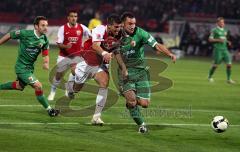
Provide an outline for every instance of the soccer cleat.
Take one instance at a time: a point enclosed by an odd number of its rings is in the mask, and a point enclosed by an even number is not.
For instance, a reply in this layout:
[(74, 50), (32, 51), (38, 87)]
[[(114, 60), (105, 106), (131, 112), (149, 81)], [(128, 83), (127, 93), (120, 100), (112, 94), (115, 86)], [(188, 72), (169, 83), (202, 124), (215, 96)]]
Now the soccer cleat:
[(53, 101), (55, 96), (55, 92), (50, 92), (49, 96), (48, 97), (48, 101)]
[(60, 112), (60, 110), (55, 109), (51, 108), (53, 109), (49, 109), (48, 112), (49, 116), (52, 117), (58, 116)]
[(97, 125), (101, 126), (105, 123), (101, 120), (100, 116), (99, 118), (92, 118), (91, 123), (93, 125)]
[(208, 81), (212, 83), (214, 82), (214, 79), (212, 78), (208, 78)]
[(226, 83), (232, 84), (236, 84), (236, 82), (234, 80), (230, 79), (226, 81), (228, 82)]
[(147, 127), (146, 126), (144, 122), (141, 126), (140, 124), (139, 131), (137, 132), (142, 133), (147, 133), (148, 131)]

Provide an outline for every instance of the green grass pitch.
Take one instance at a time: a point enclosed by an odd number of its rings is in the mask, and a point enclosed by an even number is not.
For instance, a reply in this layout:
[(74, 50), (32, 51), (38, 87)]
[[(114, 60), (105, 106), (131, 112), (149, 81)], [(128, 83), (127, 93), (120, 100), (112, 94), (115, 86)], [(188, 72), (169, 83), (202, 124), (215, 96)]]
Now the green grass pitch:
[[(143, 151), (147, 152), (154, 151), (173, 152), (177, 151), (182, 152), (238, 152), (240, 148), (240, 119), (239, 84), (233, 85), (226, 84), (225, 68), (222, 64), (215, 73), (215, 83), (209, 83), (207, 80), (207, 74), (212, 60), (205, 58), (185, 58), (178, 60), (175, 65), (168, 59), (163, 59), (169, 66), (161, 75), (174, 81), (174, 86), (164, 91), (153, 93), (150, 107), (143, 112), (150, 131), (146, 134), (141, 134), (137, 133), (137, 127), (129, 117), (125, 107), (124, 99), (121, 96), (118, 101), (114, 106), (103, 112), (102, 117), (106, 124), (102, 127), (89, 125), (92, 116), (82, 117), (78, 115), (72, 116), (60, 116), (56, 118), (50, 118), (45, 111), (35, 99), (34, 92), (29, 86), (22, 92), (14, 91), (0, 91), (0, 152), (13, 152), (20, 151), (43, 152), (47, 151), (70, 152), (81, 151), (86, 152), (90, 151), (115, 152), (127, 151), (132, 152), (138, 152)], [(0, 48), (1, 55), (0, 60), (0, 83), (10, 81), (15, 79), (14, 67), (17, 54), (17, 47), (14, 45), (2, 45)], [(229, 120), (230, 126), (226, 132), (220, 134), (216, 133), (211, 129), (210, 124), (212, 118), (217, 115), (223, 115)], [(95, 103), (95, 95), (86, 93), (79, 93), (72, 103), (71, 108), (77, 110)], [(48, 95), (50, 88), (50, 84), (48, 80), (49, 73), (41, 69), (42, 61), (40, 56), (35, 67), (35, 74), (39, 80), (43, 83), (45, 95)], [(234, 63), (233, 70), (233, 79), (240, 82), (240, 75), (239, 64)], [(58, 51), (53, 48), (50, 53), (51, 61), (51, 68), (55, 64)], [(64, 95), (64, 90), (58, 90), (56, 97), (59, 98)], [(109, 84), (112, 90), (116, 90), (113, 84)], [(55, 106), (55, 101), (49, 104)]]

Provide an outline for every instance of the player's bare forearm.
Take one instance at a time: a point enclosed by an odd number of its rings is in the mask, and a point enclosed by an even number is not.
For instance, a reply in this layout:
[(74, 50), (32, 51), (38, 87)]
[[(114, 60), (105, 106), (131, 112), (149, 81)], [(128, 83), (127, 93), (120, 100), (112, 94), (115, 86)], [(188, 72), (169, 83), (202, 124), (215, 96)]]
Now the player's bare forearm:
[(10, 33), (8, 33), (4, 35), (0, 40), (0, 45), (6, 42), (10, 39), (11, 39)]
[(96, 51), (97, 53), (98, 54), (102, 56), (104, 61), (108, 63), (109, 63), (112, 57), (112, 53), (110, 53), (106, 51), (100, 46), (101, 44), (101, 42), (93, 42), (92, 47), (92, 49)]
[(210, 38), (208, 39), (210, 43), (217, 43), (215, 42), (219, 43), (222, 43), (226, 40), (222, 39), (216, 39)]
[(48, 56), (44, 56), (43, 59), (43, 69), (45, 70), (49, 70), (49, 56), (47, 55)]
[(92, 47), (99, 55), (103, 55), (102, 54), (104, 51), (102, 47), (100, 46), (101, 44), (101, 42), (93, 42)]
[(127, 69), (125, 64), (120, 53), (116, 54), (115, 53), (115, 57), (117, 61), (117, 62), (121, 69)]
[(174, 63), (176, 60), (176, 56), (172, 53), (170, 52), (172, 51), (170, 51), (166, 48), (167, 47), (161, 44), (157, 43), (155, 47), (155, 48), (157, 51), (157, 53), (160, 53), (161, 52), (170, 57)]
[(163, 45), (158, 43), (158, 45), (157, 43), (155, 47), (157, 51), (157, 53), (159, 53), (161, 52), (168, 56), (170, 56), (172, 53)]
[(115, 53), (115, 57), (119, 66), (120, 66), (122, 73), (122, 75), (123, 79), (127, 79), (128, 73), (126, 66), (124, 62), (120, 53), (116, 54)]

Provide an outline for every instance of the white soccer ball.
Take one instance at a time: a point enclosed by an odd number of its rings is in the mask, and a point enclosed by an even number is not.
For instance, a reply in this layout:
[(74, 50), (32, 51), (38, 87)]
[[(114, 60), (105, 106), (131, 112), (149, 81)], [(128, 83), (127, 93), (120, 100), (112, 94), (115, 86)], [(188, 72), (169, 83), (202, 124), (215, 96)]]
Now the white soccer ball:
[(211, 124), (212, 127), (215, 132), (220, 133), (226, 131), (227, 127), (228, 129), (229, 123), (228, 121), (225, 117), (221, 116), (215, 116), (212, 121)]

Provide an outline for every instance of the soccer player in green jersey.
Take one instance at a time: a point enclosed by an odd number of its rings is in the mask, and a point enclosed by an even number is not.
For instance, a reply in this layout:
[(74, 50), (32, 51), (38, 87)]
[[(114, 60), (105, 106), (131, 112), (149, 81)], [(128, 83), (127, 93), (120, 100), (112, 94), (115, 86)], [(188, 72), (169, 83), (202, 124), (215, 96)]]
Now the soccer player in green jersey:
[(49, 55), (48, 57), (49, 42), (45, 34), (47, 31), (48, 23), (47, 19), (43, 16), (37, 16), (34, 21), (34, 30), (19, 30), (10, 32), (3, 36), (0, 40), (0, 45), (6, 42), (11, 39), (19, 39), (20, 41), (19, 49), (18, 51), (18, 55), (15, 67), (15, 72), (17, 76), (17, 80), (15, 81), (4, 83), (5, 84), (0, 84), (0, 90), (18, 90), (22, 91), (26, 85), (30, 85), (35, 91), (35, 94), (37, 99), (47, 111), (49, 115), (49, 116), (53, 117), (58, 115), (59, 114), (59, 110), (52, 109), (43, 93), (42, 85), (33, 73), (34, 71), (34, 62), (36, 61), (39, 54), (42, 53), (43, 59), (43, 69), (49, 70)]
[(227, 40), (227, 30), (224, 28), (225, 26), (224, 18), (220, 17), (218, 18), (217, 19), (217, 27), (216, 27), (212, 30), (209, 38), (209, 42), (213, 43), (213, 52), (214, 62), (209, 72), (208, 78), (209, 82), (214, 82), (214, 80), (212, 77), (218, 65), (223, 61), (226, 63), (226, 67), (227, 81), (228, 83), (232, 84), (236, 83), (231, 79), (231, 67), (232, 63), (231, 62), (231, 57), (228, 51), (227, 44), (231, 44), (230, 41)]
[(123, 40), (123, 45), (121, 49), (121, 52), (123, 60), (126, 65), (128, 72), (128, 79), (122, 79), (119, 73), (119, 78), (120, 82), (119, 83), (121, 92), (124, 96), (126, 100), (126, 106), (129, 110), (131, 116), (139, 127), (139, 133), (143, 133), (147, 132), (147, 128), (142, 116), (140, 112), (139, 106), (142, 106), (143, 108), (147, 108), (149, 104), (150, 100), (150, 92), (149, 73), (144, 60), (144, 44), (150, 45), (153, 48), (159, 53), (162, 52), (171, 58), (174, 63), (176, 60), (176, 56), (169, 51), (165, 46), (158, 43), (153, 36), (152, 36), (147, 32), (141, 28), (136, 26), (136, 18), (131, 12), (126, 12), (122, 14), (121, 19), (123, 23), (123, 29), (127, 34)]

